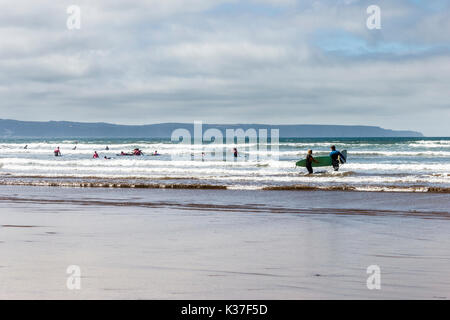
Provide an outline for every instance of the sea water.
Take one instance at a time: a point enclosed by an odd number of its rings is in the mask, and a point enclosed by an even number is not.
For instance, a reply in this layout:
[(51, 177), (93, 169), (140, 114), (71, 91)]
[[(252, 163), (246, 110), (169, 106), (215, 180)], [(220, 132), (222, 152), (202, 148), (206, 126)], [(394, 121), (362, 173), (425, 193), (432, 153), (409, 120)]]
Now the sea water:
[[(293, 189), (330, 189), (378, 191), (450, 192), (450, 138), (280, 138), (278, 149), (259, 145), (262, 150), (269, 149), (263, 158), (257, 159), (251, 155), (263, 152), (247, 144), (235, 144), (223, 145), (224, 156), (222, 160), (212, 153), (217, 146), (205, 144), (194, 146), (172, 142), (168, 139), (72, 139), (0, 139), (0, 184), (81, 186), (183, 188), (270, 189), (288, 190)], [(312, 149), (314, 156), (328, 155), (331, 145), (336, 145), (338, 150), (348, 150), (348, 161), (336, 172), (330, 167), (315, 168), (315, 174), (308, 175), (305, 168), (295, 167), (295, 162), (304, 158), (308, 149)], [(145, 156), (117, 156), (121, 151), (130, 152), (135, 148), (140, 148)], [(236, 146), (240, 155), (236, 159), (228, 157)], [(54, 157), (53, 150), (59, 146), (63, 157)], [(100, 154), (99, 160), (91, 158), (95, 150)], [(156, 149), (160, 156), (151, 156)]]

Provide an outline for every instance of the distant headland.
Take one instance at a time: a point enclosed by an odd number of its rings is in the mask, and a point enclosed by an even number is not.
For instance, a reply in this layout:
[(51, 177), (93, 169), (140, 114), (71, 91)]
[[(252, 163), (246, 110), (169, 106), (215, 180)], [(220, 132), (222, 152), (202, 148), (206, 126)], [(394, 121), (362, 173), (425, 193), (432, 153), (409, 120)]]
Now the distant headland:
[[(166, 123), (143, 125), (122, 125), (106, 123), (91, 123), (60, 121), (53, 121), (43, 122), (10, 120), (0, 119), (0, 138), (72, 138), (76, 137), (81, 138), (169, 138), (174, 130), (180, 128), (186, 129), (192, 132), (193, 128), (193, 123)], [(375, 126), (353, 125), (312, 125), (308, 124), (288, 125), (246, 124), (203, 124), (204, 131), (210, 128), (217, 128), (223, 132), (227, 129), (236, 129), (241, 128), (245, 130), (252, 128), (257, 130), (262, 129), (279, 129), (280, 138), (309, 138), (313, 137), (322, 138), (334, 137), (334, 138), (357, 137), (423, 137), (422, 133), (415, 131), (396, 130), (386, 129)]]

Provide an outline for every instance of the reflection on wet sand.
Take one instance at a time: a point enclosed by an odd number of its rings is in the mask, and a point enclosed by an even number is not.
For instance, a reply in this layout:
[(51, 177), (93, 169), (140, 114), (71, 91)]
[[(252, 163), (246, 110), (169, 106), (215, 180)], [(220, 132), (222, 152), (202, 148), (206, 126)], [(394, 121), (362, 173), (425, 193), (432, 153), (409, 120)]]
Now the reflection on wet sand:
[[(194, 190), (139, 190), (59, 188), (0, 187), (0, 250), (2, 259), (0, 267), (0, 298), (115, 299), (308, 299), (312, 298), (351, 299), (387, 299), (410, 298), (449, 299), (450, 281), (449, 196), (444, 194), (404, 194), (349, 192), (303, 192)], [(82, 290), (67, 290), (66, 285), (67, 275), (66, 270), (69, 265), (80, 266)], [(369, 290), (366, 285), (367, 267), (375, 264), (381, 268), (381, 290)]]

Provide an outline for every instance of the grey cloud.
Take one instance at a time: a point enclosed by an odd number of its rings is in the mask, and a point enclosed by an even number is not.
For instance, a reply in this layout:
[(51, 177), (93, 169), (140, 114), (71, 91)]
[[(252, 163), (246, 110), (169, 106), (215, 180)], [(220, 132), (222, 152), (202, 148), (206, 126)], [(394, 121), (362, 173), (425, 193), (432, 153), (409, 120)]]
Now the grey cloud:
[[(201, 120), (218, 123), (243, 122), (368, 124), (401, 129), (422, 130), (425, 134), (450, 135), (448, 124), (450, 70), (450, 54), (446, 49), (414, 52), (415, 47), (449, 45), (448, 11), (424, 12), (407, 1), (381, 1), (383, 27), (381, 31), (370, 32), (365, 26), (367, 1), (324, 1), (306, 2), (265, 0), (248, 2), (254, 6), (262, 5), (277, 8), (273, 15), (260, 15), (250, 12), (240, 15), (218, 14), (211, 11), (220, 4), (240, 5), (238, 1), (155, 1), (79, 1), (82, 11), (82, 30), (70, 31), (65, 28), (66, 5), (42, 0), (32, 2), (18, 0), (16, 6), (8, 5), (0, 14), (0, 81), (0, 108), (3, 117), (30, 120), (107, 121), (121, 123), (146, 123)], [(350, 34), (374, 46), (385, 43), (397, 43), (413, 47), (411, 54), (401, 55), (376, 53), (367, 55), (350, 56), (325, 51), (314, 43), (314, 37), (331, 30)]]

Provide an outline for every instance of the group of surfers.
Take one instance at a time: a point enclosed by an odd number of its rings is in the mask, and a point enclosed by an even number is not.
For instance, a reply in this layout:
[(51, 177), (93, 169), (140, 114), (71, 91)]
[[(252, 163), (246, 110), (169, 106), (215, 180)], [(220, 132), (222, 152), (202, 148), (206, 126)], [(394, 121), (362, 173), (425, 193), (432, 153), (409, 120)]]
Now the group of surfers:
[[(119, 155), (122, 156), (140, 156), (145, 154), (138, 148), (136, 148), (130, 153), (126, 153), (122, 151), (121, 152)], [(156, 151), (152, 154), (156, 155), (157, 153), (157, 151)]]
[[(135, 148), (132, 152), (128, 153), (126, 153), (122, 151), (116, 156), (142, 156), (144, 155), (143, 151), (138, 148)], [(62, 156), (59, 145), (54, 151), (54, 156)], [(233, 153), (235, 158), (239, 157), (238, 156), (238, 153), (237, 148), (233, 148)], [(92, 157), (92, 158), (96, 159), (100, 157), (96, 150)], [(155, 156), (157, 156), (162, 155), (156, 150), (150, 155)], [(104, 159), (111, 159), (110, 157), (104, 156)], [(108, 145), (105, 149), (105, 150), (109, 150), (109, 149)], [(71, 150), (76, 150), (76, 145), (73, 149)], [(202, 153), (202, 157), (206, 154)], [(26, 150), (27, 146), (25, 146)]]
[[(141, 156), (145, 154), (139, 148), (135, 148), (132, 152), (128, 153), (126, 153), (122, 151), (121, 152), (118, 156)], [(60, 156), (62, 155), (61, 152), (59, 145), (54, 151), (54, 156)], [(98, 155), (97, 151), (94, 151), (92, 158), (96, 159), (100, 158), (99, 153)], [(155, 156), (160, 155), (156, 149), (151, 155)], [(104, 159), (111, 159), (110, 157), (104, 156)], [(109, 149), (108, 145), (105, 149), (105, 150), (109, 150)], [(75, 147), (71, 149), (74, 150), (76, 149), (76, 145)]]

